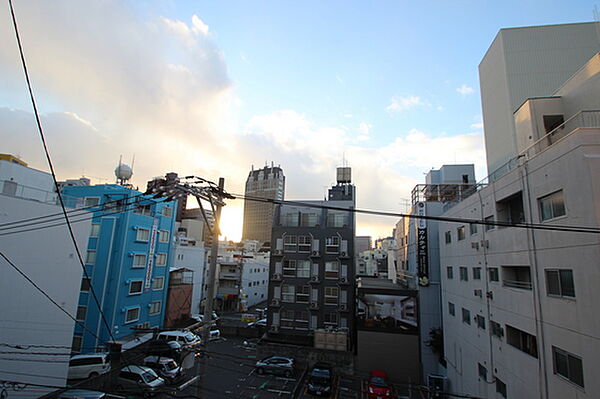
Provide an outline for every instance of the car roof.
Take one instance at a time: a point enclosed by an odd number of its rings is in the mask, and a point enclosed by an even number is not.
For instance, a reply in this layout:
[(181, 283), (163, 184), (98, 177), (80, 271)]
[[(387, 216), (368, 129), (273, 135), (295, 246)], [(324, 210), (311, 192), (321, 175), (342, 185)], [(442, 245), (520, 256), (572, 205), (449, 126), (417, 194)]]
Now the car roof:
[(136, 373), (142, 373), (150, 371), (152, 372), (154, 371), (150, 368), (145, 366), (132, 365), (129, 365), (122, 368), (121, 371), (126, 371)]
[(168, 357), (162, 356), (146, 356), (148, 357), (144, 358), (144, 362), (150, 362), (154, 363), (165, 364), (170, 362), (174, 362), (174, 359)]
[(71, 360), (78, 359), (88, 358), (97, 357), (105, 357), (109, 354), (105, 352), (103, 353), (95, 353), (83, 354), (75, 355), (70, 357)]
[(384, 370), (378, 369), (374, 369), (370, 371), (370, 376), (372, 377), (376, 377), (387, 378), (387, 374)]
[(294, 359), (290, 357), (281, 356), (277, 356), (271, 356), (264, 359), (262, 360), (275, 359), (283, 359), (289, 361), (294, 361)]
[(182, 336), (187, 335), (187, 334), (192, 332), (188, 331), (183, 331), (175, 330), (173, 331), (165, 331), (158, 334), (161, 335), (165, 335)]
[(71, 399), (96, 399), (105, 397), (106, 393), (102, 392), (82, 389), (70, 389), (58, 395), (58, 398)]

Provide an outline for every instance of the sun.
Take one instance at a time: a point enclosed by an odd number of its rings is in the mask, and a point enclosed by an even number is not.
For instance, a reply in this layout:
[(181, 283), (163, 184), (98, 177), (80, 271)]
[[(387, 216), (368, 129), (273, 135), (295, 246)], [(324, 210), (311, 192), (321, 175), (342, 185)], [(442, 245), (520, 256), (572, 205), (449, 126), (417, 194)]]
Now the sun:
[(227, 205), (222, 210), (220, 228), (221, 226), (221, 239), (225, 239), (237, 242), (241, 240), (242, 235), (243, 217), (243, 207), (239, 206)]

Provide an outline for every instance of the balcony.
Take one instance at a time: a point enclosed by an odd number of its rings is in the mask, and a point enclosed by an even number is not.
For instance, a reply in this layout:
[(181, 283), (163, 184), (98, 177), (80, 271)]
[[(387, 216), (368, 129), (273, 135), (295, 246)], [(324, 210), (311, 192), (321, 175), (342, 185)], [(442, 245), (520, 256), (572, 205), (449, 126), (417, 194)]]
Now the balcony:
[(220, 280), (232, 280), (237, 281), (240, 279), (241, 275), (241, 273), (237, 272), (234, 273), (230, 272), (220, 272), (218, 278)]
[(217, 294), (226, 295), (236, 295), (236, 297), (239, 293), (239, 288), (235, 287), (225, 287), (219, 286), (217, 292)]
[(521, 289), (528, 290), (532, 290), (532, 286), (531, 275), (529, 266), (502, 266), (502, 285), (505, 287)]

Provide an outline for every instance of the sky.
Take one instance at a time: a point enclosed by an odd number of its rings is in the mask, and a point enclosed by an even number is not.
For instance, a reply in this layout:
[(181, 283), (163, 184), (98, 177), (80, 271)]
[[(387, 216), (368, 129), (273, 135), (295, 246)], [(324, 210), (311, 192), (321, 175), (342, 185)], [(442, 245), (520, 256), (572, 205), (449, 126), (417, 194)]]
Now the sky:
[[(320, 200), (335, 181), (335, 168), (345, 163), (352, 167), (358, 208), (394, 212), (406, 212), (413, 186), (425, 182), (425, 173), (446, 164), (474, 163), (477, 181), (487, 176), (477, 66), (500, 28), (594, 21), (594, 1), (487, 1), (483, 0), (427, 1), (217, 1), (16, 0), (14, 4), (29, 70), (49, 148), (59, 179), (89, 177), (94, 184), (114, 183), (114, 170), (121, 156), (129, 165), (135, 156), (133, 184), (143, 189), (149, 179), (173, 171), (183, 175), (195, 175), (215, 181), (224, 176), (226, 191), (242, 194), (249, 170), (273, 163), (281, 166), (286, 177), (286, 200)], [(49, 170), (38, 135), (21, 67), (7, 1), (0, 6), (0, 135), (3, 145), (0, 152), (18, 155), (36, 169)], [(222, 231), (229, 240), (241, 238), (243, 201), (231, 199), (223, 210)], [(357, 216), (357, 235), (390, 236), (396, 220), (389, 217)]]

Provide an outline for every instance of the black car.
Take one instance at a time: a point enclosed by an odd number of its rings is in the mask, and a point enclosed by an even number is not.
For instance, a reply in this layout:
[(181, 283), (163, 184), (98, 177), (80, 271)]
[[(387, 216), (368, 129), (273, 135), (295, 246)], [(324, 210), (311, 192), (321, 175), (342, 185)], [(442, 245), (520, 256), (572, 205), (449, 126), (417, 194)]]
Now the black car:
[(146, 355), (161, 356), (167, 357), (173, 359), (178, 362), (181, 361), (182, 347), (179, 343), (175, 341), (154, 340), (147, 343)]
[(309, 373), (309, 377), (307, 387), (307, 392), (314, 395), (321, 396), (329, 396), (333, 388), (333, 368), (329, 365), (325, 363), (316, 363), (313, 367)]

